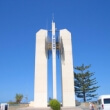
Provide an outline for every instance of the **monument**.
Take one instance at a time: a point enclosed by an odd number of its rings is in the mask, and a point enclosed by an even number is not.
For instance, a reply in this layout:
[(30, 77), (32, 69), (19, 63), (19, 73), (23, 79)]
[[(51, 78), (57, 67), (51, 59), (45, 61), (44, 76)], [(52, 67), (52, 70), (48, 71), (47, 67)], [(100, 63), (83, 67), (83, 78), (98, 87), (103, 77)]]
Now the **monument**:
[(47, 71), (48, 51), (51, 50), (52, 50), (52, 61), (53, 87), (53, 99), (57, 99), (57, 86), (56, 81), (57, 83), (56, 72), (56, 50), (58, 50), (60, 54), (61, 62), (61, 71), (62, 79), (61, 77), (62, 83), (62, 106), (65, 107), (74, 107), (75, 105), (75, 100), (74, 83), (73, 65), (72, 49), (71, 34), (67, 29), (62, 29), (58, 31), (59, 33), (58, 40), (56, 40), (56, 31), (57, 31), (55, 27), (55, 22), (52, 21), (51, 38), (51, 40), (49, 40), (48, 33), (49, 32), (48, 30), (40, 29), (36, 34), (36, 41), (35, 58), (35, 74), (34, 91), (34, 100), (31, 104), (32, 106), (37, 107), (47, 107), (48, 103), (48, 92), (47, 87), (48, 89), (48, 83), (47, 85), (48, 77)]

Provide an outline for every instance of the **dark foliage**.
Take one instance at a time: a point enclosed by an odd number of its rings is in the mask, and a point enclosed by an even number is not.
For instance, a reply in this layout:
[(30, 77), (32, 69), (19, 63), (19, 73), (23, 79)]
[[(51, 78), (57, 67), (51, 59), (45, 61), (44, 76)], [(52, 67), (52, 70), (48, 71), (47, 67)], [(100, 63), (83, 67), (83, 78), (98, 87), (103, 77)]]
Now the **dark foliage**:
[(22, 102), (23, 96), (22, 94), (16, 94), (15, 99), (16, 99), (16, 103), (19, 104), (20, 104), (21, 100)]
[(75, 84), (75, 93), (78, 98), (82, 98), (84, 102), (91, 100), (92, 98), (96, 98), (97, 94), (95, 94), (96, 90), (100, 87), (98, 86), (94, 86), (97, 84), (96, 79), (97, 78), (93, 78), (94, 73), (90, 73), (92, 72), (88, 71), (88, 68), (90, 68), (90, 64), (89, 66), (84, 66), (84, 64), (80, 65), (82, 66), (78, 66), (74, 68), (74, 69), (78, 71), (79, 73), (74, 72), (75, 80), (74, 78)]

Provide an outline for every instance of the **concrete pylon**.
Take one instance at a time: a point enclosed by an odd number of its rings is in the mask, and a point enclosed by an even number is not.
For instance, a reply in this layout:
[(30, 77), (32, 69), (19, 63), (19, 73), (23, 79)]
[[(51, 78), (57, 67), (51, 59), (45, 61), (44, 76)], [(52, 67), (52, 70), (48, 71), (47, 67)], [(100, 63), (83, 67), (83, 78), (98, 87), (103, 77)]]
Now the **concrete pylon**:
[(47, 107), (47, 58), (45, 54), (45, 40), (47, 36), (47, 30), (44, 30), (43, 29), (39, 30), (36, 34), (36, 45), (35, 60), (35, 77), (34, 92), (34, 103), (33, 103), (35, 107)]
[(60, 36), (62, 40), (64, 51), (63, 49), (64, 53), (63, 51), (64, 56), (64, 60), (62, 61), (61, 62), (62, 78), (62, 101), (63, 107), (74, 107), (75, 105), (75, 101), (74, 86), (74, 82), (73, 69), (73, 65), (72, 50), (72, 45), (71, 38), (71, 34), (68, 30), (64, 29), (62, 30), (60, 30)]

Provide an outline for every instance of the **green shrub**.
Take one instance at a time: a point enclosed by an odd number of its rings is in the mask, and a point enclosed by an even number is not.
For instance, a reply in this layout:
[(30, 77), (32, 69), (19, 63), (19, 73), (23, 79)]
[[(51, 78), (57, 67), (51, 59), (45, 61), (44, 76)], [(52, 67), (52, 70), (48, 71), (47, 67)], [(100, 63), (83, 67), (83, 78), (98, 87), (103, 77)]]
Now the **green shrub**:
[(18, 104), (16, 102), (10, 101), (8, 103), (9, 105)]
[(50, 100), (49, 104), (52, 109), (53, 110), (60, 110), (60, 103), (55, 99), (51, 99), (53, 100)]

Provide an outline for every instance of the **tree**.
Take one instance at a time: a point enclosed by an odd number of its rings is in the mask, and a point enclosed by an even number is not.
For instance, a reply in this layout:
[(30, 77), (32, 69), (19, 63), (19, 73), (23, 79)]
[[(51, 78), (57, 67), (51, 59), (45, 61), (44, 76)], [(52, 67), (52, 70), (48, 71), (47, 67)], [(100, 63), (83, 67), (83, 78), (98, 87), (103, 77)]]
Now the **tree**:
[(84, 66), (84, 64), (80, 65), (82, 66), (78, 66), (73, 69), (77, 70), (78, 73), (73, 72), (75, 73), (74, 74), (75, 78), (74, 77), (75, 85), (75, 93), (78, 98), (83, 98), (84, 103), (85, 102), (92, 99), (92, 98), (96, 98), (97, 94), (95, 94), (96, 90), (100, 87), (98, 86), (94, 86), (97, 84), (96, 79), (97, 78), (93, 78), (94, 73), (92, 73), (87, 69), (90, 68), (91, 65), (87, 66)]
[(16, 94), (15, 98), (16, 100), (17, 105), (18, 104), (22, 101), (23, 97), (23, 95), (21, 94)]

